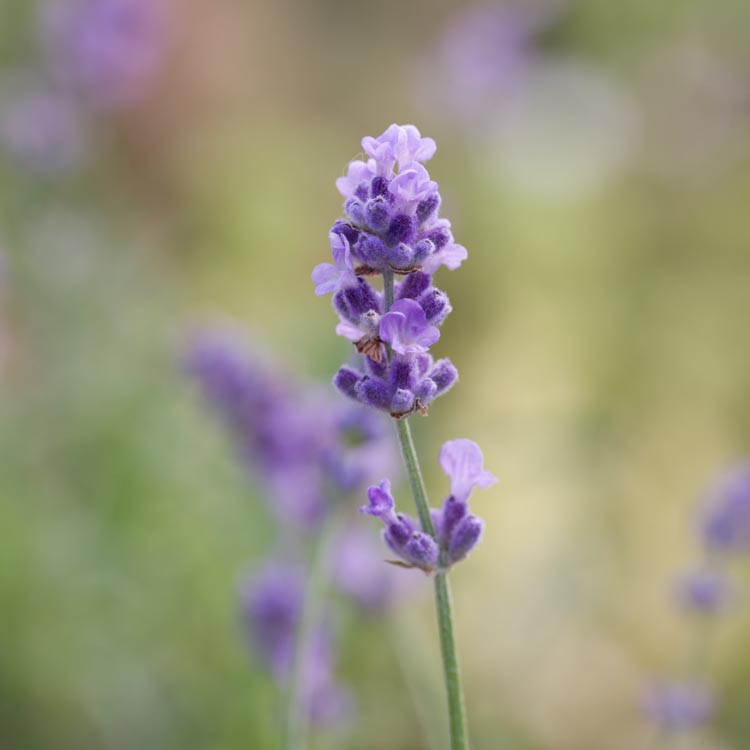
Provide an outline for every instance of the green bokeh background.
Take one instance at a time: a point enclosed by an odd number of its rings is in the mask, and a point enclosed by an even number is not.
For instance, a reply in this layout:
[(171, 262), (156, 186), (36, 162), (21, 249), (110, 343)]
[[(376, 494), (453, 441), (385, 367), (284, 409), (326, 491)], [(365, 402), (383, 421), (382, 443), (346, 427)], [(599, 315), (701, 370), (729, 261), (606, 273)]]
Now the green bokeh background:
[[(478, 750), (646, 750), (654, 738), (637, 705), (651, 678), (682, 673), (694, 626), (669, 605), (669, 580), (699, 554), (693, 530), (696, 502), (718, 473), (750, 453), (750, 160), (750, 13), (744, 1), (575, 2), (537, 42), (540, 56), (582, 60), (627, 86), (641, 121), (637, 142), (617, 171), (585, 191), (553, 194), (520, 186), (488, 146), (493, 139), (483, 125), (419, 103), (412, 75), (461, 3), (174, 1), (171, 56), (153, 92), (132, 109), (96, 120), (87, 162), (74, 174), (53, 179), (28, 174), (4, 155), (0, 164), (0, 241), (6, 257), (0, 307), (5, 353), (0, 372), (0, 747), (14, 750), (66, 748), (217, 750), (276, 748), (279, 695), (245, 648), (237, 614), (236, 583), (268, 551), (272, 525), (225, 436), (178, 371), (179, 354), (191, 325), (232, 316), (297, 372), (326, 383), (350, 349), (334, 335), (332, 309), (312, 292), (310, 269), (327, 257), (327, 230), (341, 209), (334, 183), (366, 134), (379, 134), (390, 122), (414, 122), (440, 146), (429, 168), (469, 259), (459, 271), (438, 276), (454, 307), (435, 350), (458, 365), (462, 381), (414, 425), (429, 488), (436, 499), (446, 488), (434, 457), (443, 440), (464, 435), (478, 441), (500, 483), (476, 498), (474, 508), (488, 523), (483, 545), (453, 574), (459, 639), (472, 732)], [(313, 747), (404, 750), (426, 747), (444, 722), (431, 603), (426, 597), (375, 621), (344, 611), (339, 671), (358, 696), (359, 717), (345, 732), (314, 737)], [(684, 129), (723, 118), (696, 95), (685, 110), (669, 106), (673, 89), (655, 90), (669, 127), (650, 128), (648, 58), (687, 42), (730, 62), (746, 94), (735, 109), (731, 159), (720, 148), (703, 163), (655, 170), (653, 155), (666, 152)], [(750, 734), (750, 619), (743, 601), (744, 561), (735, 564), (740, 605), (721, 623), (708, 669), (721, 697), (718, 717), (694, 748), (746, 748)], [(38, 58), (29, 0), (5, 0), (0, 9), (0, 65), (4, 72)]]

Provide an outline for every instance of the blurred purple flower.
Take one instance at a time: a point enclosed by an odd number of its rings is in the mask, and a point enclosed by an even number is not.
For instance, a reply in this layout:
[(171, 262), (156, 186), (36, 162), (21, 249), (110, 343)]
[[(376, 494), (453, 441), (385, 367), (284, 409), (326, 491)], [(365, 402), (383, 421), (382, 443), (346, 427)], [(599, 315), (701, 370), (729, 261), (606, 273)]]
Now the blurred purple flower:
[(167, 36), (165, 6), (161, 0), (70, 0), (66, 2), (49, 2), (41, 18), (41, 30), (50, 66), (63, 85), (68, 86), (95, 108), (111, 109), (130, 104), (144, 95), (152, 83), (165, 55)]
[(240, 456), (270, 497), (272, 508), (281, 522), (304, 527), (315, 526), (330, 508), (335, 495), (361, 489), (398, 463), (392, 438), (380, 417), (359, 406), (340, 403), (333, 395), (311, 385), (294, 381), (276, 367), (265, 362), (258, 352), (247, 352), (234, 334), (224, 330), (208, 330), (193, 338), (185, 357), (185, 368), (199, 383), (206, 399), (216, 410), (231, 430)]
[(77, 166), (84, 157), (85, 143), (85, 126), (74, 101), (60, 91), (37, 81), (19, 81), (16, 91), (3, 97), (0, 119), (0, 140), (4, 148), (22, 167), (37, 174), (54, 175), (68, 172)]
[(713, 569), (705, 567), (700, 567), (688, 572), (679, 578), (675, 587), (675, 593), (677, 601), (682, 608), (701, 614), (714, 615), (724, 610), (730, 602), (732, 593), (730, 584), (725, 574)]
[(729, 554), (750, 552), (750, 462), (737, 467), (723, 476), (703, 507), (700, 519), (703, 540), (708, 548), (717, 552)]
[[(296, 632), (299, 625), (304, 595), (305, 577), (303, 568), (290, 563), (270, 562), (242, 585), (241, 594), (243, 620), (253, 651), (280, 685), (285, 685), (290, 676), (294, 654)], [(300, 694), (304, 707), (313, 723), (322, 726), (339, 723), (351, 715), (354, 706), (351, 694), (336, 682), (333, 675), (333, 653), (329, 629), (320, 623), (302, 658), (302, 686)]]
[(647, 714), (657, 726), (667, 731), (680, 732), (693, 730), (708, 722), (713, 714), (715, 703), (714, 693), (704, 684), (695, 682), (673, 682), (654, 685), (648, 692), (644, 701), (644, 707)]
[(534, 54), (534, 47), (537, 35), (557, 17), (563, 2), (522, 0), (524, 1), (464, 6), (449, 22), (437, 48), (425, 63), (417, 84), (420, 95), (433, 99), (433, 106), (439, 107), (442, 112), (460, 117), (475, 124), (476, 118), (493, 111), (509, 97), (522, 82), (524, 74)]

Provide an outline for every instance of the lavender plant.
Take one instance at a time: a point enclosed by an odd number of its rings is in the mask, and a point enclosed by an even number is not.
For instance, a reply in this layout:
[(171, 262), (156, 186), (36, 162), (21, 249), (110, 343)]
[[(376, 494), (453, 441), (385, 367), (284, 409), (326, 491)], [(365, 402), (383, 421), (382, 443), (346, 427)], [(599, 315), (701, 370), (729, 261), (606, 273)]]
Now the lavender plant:
[(378, 569), (374, 540), (342, 520), (350, 504), (346, 500), (358, 494), (377, 477), (396, 468), (395, 447), (383, 418), (359, 405), (342, 404), (316, 386), (293, 381), (257, 352), (250, 356), (233, 331), (213, 329), (194, 337), (185, 359), (186, 370), (197, 380), (206, 401), (214, 408), (230, 432), (240, 460), (262, 492), (277, 523), (275, 547), (266, 561), (245, 580), (240, 591), (244, 627), (251, 645), (263, 665), (287, 695), (284, 723), (284, 748), (304, 748), (309, 723), (319, 728), (340, 724), (352, 715), (354, 701), (351, 692), (334, 677), (335, 630), (330, 607), (321, 606), (330, 585), (367, 613), (382, 613), (394, 600), (401, 586), (393, 571)]
[[(397, 512), (388, 478), (368, 489), (369, 504), (361, 509), (384, 522), (383, 539), (401, 566), (418, 568), (434, 576), (437, 616), (449, 711), (452, 750), (469, 747), (453, 625), (451, 597), (447, 575), (451, 566), (465, 558), (481, 539), (482, 521), (468, 511), (468, 499), (474, 486), (488, 487), (496, 478), (484, 469), (481, 449), (470, 440), (451, 440), (442, 447), (439, 462), (451, 481), (451, 491), (440, 510), (430, 508), (408, 420), (416, 412), (426, 416), (429, 404), (456, 384), (458, 373), (449, 359), (434, 360), (428, 351), (440, 336), (439, 327), (452, 309), (447, 295), (433, 285), (433, 274), (442, 266), (455, 270), (467, 257), (466, 249), (454, 241), (449, 221), (438, 216), (441, 200), (437, 186), (423, 165), (436, 153), (435, 141), (421, 136), (417, 127), (392, 124), (379, 138), (365, 137), (361, 142), (368, 160), (354, 160), (336, 184), (344, 199), (345, 218), (336, 221), (329, 234), (333, 263), (318, 264), (312, 272), (316, 295), (330, 294), (340, 321), (335, 332), (351, 341), (362, 358), (362, 370), (343, 365), (333, 382), (344, 395), (368, 407), (387, 412), (394, 420), (419, 520)], [(367, 279), (382, 276), (382, 291), (376, 290)]]
[(692, 618), (692, 639), (685, 661), (685, 678), (654, 684), (646, 697), (645, 710), (654, 723), (666, 735), (684, 735), (695, 732), (712, 719), (717, 701), (716, 692), (707, 681), (711, 640), (710, 636), (718, 624), (718, 619), (732, 604), (736, 592), (727, 565), (734, 556), (750, 553), (750, 463), (738, 467), (722, 476), (708, 495), (699, 512), (697, 534), (703, 558), (677, 578), (674, 588), (674, 601), (681, 611)]

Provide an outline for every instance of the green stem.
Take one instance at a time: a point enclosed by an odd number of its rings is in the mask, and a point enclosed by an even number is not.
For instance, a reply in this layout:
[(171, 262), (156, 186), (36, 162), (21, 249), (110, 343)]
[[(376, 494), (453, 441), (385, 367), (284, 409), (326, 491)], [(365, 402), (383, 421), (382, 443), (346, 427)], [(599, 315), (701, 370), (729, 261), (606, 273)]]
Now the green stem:
[(330, 542), (336, 526), (336, 512), (331, 512), (325, 520), (316, 540), (309, 562), (305, 592), (301, 608), (300, 618), (295, 636), (294, 651), (289, 682), (286, 693), (285, 721), (282, 733), (282, 749), (287, 750), (306, 750), (309, 727), (309, 716), (304, 703), (302, 692), (305, 661), (314, 633), (314, 629), (320, 615), (325, 578), (325, 563)]
[[(451, 743), (451, 750), (468, 750), (468, 745), (464, 703), (460, 680), (460, 672), (453, 629), (452, 606), (451, 594), (447, 574), (443, 568), (444, 561), (441, 550), (440, 569), (435, 575), (434, 583), (437, 617), (444, 676), (448, 702)], [(426, 491), (412, 437), (408, 419), (396, 420), (398, 437), (411, 488), (423, 530), (434, 537), (435, 533), (430, 514)]]

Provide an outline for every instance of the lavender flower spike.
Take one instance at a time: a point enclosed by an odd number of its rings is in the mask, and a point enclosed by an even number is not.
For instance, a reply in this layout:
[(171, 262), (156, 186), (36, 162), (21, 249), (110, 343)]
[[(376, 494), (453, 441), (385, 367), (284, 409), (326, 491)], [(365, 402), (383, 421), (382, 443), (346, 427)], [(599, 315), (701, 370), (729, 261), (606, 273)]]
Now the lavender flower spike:
[(416, 301), (409, 299), (403, 299), (394, 303), (389, 311), (380, 319), (380, 338), (384, 341), (390, 343), (394, 351), (402, 355), (408, 355), (425, 353), (428, 349), (440, 336), (438, 328), (428, 324), (424, 310)]
[(460, 502), (467, 502), (474, 487), (486, 488), (499, 481), (492, 473), (483, 469), (483, 455), (481, 450), (475, 442), (467, 439), (457, 439), (447, 442), (442, 446), (439, 459), (441, 467), (451, 481), (451, 494), (454, 499)]

